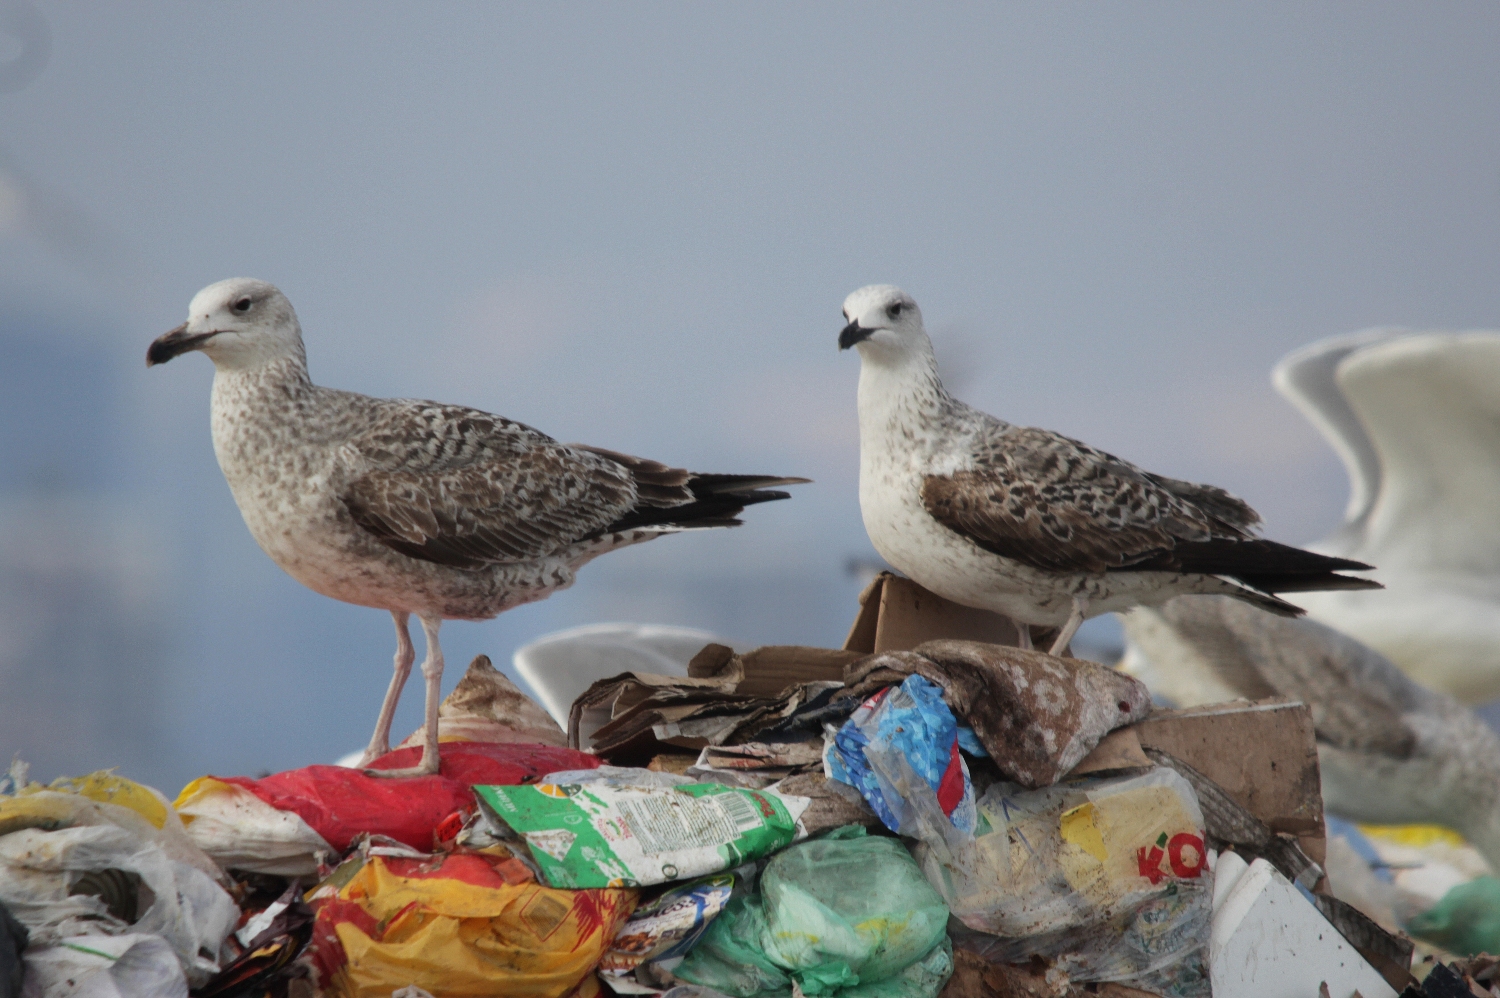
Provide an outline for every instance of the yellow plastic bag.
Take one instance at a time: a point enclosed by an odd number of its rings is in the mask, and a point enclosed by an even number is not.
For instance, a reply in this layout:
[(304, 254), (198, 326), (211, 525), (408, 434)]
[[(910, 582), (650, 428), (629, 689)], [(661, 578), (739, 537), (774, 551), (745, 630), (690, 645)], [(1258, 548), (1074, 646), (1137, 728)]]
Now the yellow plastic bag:
[(564, 998), (583, 982), (637, 902), (636, 891), (619, 889), (563, 890), (538, 885), (524, 865), (499, 849), (490, 854), (467, 852), (428, 858), (374, 857), (345, 864), (311, 895), (318, 917), (313, 938), (321, 990), (339, 998), (387, 998), (394, 990), (414, 984), (444, 998)]

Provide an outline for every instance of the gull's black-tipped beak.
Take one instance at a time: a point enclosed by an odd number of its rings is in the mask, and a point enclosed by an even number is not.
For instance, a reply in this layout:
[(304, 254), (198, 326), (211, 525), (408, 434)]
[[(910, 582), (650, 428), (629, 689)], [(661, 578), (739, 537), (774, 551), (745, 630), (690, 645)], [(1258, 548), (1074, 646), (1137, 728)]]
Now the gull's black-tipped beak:
[(155, 339), (147, 350), (146, 362), (148, 367), (166, 362), (183, 353), (196, 349), (205, 341), (217, 334), (217, 331), (193, 334), (187, 333), (187, 322)]
[(868, 338), (875, 330), (871, 328), (862, 327), (857, 319), (848, 323), (841, 332), (838, 339), (839, 350), (845, 350)]

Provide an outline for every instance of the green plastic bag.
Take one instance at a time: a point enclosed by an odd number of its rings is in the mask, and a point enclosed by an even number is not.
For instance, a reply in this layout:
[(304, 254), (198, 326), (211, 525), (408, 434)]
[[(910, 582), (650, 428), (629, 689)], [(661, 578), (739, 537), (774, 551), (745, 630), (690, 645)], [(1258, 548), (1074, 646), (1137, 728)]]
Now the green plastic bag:
[(607, 781), (579, 783), (473, 787), (488, 815), (519, 836), (550, 886), (564, 888), (625, 887), (650, 885), (716, 873), (768, 854), (805, 835), (797, 819), (810, 802), (807, 798), (709, 783), (687, 783), (672, 787), (612, 785)]
[(845, 826), (822, 838), (791, 846), (768, 860), (756, 893), (737, 895), (674, 972), (680, 978), (740, 998), (780, 998), (791, 994), (794, 981), (804, 995), (846, 998), (933, 998), (952, 973), (951, 946), (945, 934), (949, 910), (898, 839), (867, 836), (862, 826)]
[(1407, 925), (1407, 930), (1415, 937), (1462, 956), (1500, 952), (1500, 880), (1487, 875), (1451, 888), (1434, 907), (1415, 916)]

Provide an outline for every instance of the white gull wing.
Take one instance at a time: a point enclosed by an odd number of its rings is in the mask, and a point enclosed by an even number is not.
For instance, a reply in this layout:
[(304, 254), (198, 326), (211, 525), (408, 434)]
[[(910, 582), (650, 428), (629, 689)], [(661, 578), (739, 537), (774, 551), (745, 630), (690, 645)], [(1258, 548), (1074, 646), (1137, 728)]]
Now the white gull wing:
[(1338, 385), (1367, 430), (1380, 463), (1380, 488), (1364, 525), (1363, 554), (1378, 566), (1388, 561), (1440, 570), (1500, 574), (1500, 334), (1489, 330), (1452, 333), (1420, 333), (1365, 347), (1342, 360), (1337, 368)]
[(1333, 554), (1347, 554), (1346, 541), (1358, 531), (1380, 491), (1380, 462), (1368, 433), (1337, 382), (1337, 370), (1342, 360), (1365, 347), (1405, 334), (1404, 328), (1373, 328), (1319, 340), (1287, 355), (1271, 371), (1274, 387), (1310, 421), (1343, 461), (1351, 488), (1343, 529), (1320, 542), (1318, 549)]
[[(1495, 498), (1500, 492), (1500, 332), (1472, 331), (1373, 336), (1320, 366), (1305, 361), (1319, 353), (1319, 343), (1287, 358), (1278, 370), (1278, 385), (1290, 380), (1281, 370), (1300, 372), (1304, 398), (1319, 398), (1326, 421), (1311, 417), (1342, 455), (1354, 453), (1350, 515), (1340, 529), (1309, 548), (1373, 563), (1386, 591), (1309, 594), (1302, 602), (1312, 617), (1348, 633), (1384, 653), (1416, 680), (1474, 705), (1500, 696), (1500, 505)], [(1332, 359), (1339, 341), (1324, 341), (1323, 355)]]

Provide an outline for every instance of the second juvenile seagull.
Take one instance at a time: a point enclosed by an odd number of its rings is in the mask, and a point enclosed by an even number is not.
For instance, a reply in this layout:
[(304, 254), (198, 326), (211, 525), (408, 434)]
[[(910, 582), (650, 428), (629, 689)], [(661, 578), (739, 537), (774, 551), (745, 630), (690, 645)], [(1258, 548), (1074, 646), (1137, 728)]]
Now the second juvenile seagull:
[[(1022, 624), (1062, 628), (1050, 651), (1061, 653), (1086, 617), (1138, 606), (1155, 606), (1181, 594), (1231, 595), (1282, 616), (1299, 616), (1303, 610), (1271, 594), (1279, 592), (1380, 588), (1377, 582), (1335, 573), (1371, 567), (1253, 537), (1260, 518), (1247, 504), (1218, 488), (1152, 474), (1109, 454), (1048, 430), (1010, 425), (952, 398), (941, 385), (932, 346), (914, 300), (894, 285), (869, 285), (847, 296), (839, 348), (858, 348), (862, 363), (858, 392), (861, 511), (872, 544), (889, 563), (927, 589), (960, 604), (1003, 614)], [(1029, 645), (1029, 628), (1021, 627), (1022, 643)]]
[(290, 302), (274, 286), (258, 280), (233, 279), (210, 285), (193, 297), (186, 322), (153, 341), (147, 353), (148, 367), (194, 350), (207, 354), (215, 366), (211, 408), (213, 441), (218, 461), (251, 534), (278, 565), (309, 588), (342, 601), (390, 611), (397, 627), (395, 671), (361, 767), (389, 751), (389, 732), (397, 700), (416, 658), (408, 629), (410, 615), (418, 616), (426, 636), (426, 710), (422, 761), (401, 770), (369, 770), (373, 776), (427, 775), (439, 771), (437, 726), (443, 658), (437, 635), (443, 619), (483, 620), (571, 585), (580, 566), (609, 551), (686, 529), (734, 526), (745, 505), (789, 497), (766, 487), (805, 482), (802, 478), (696, 473), (594, 447), (565, 445), (527, 426), (483, 411), (425, 401), (376, 398), (317, 386), (309, 380), (300, 326)]

